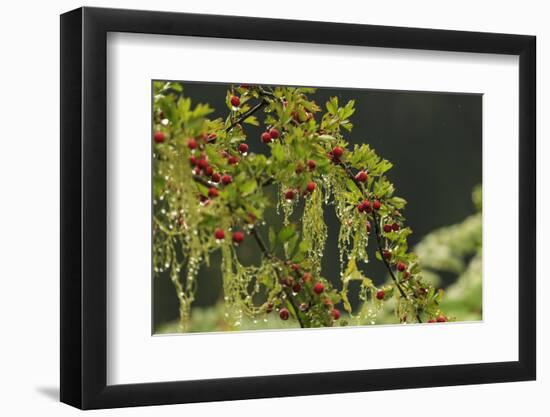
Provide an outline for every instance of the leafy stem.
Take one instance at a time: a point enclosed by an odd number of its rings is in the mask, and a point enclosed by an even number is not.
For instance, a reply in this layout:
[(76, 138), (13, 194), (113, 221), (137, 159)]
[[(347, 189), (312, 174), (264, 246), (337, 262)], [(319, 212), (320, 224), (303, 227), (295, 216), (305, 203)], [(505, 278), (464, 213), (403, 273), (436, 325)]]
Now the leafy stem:
[[(251, 233), (261, 250), (265, 257), (269, 258), (279, 263), (283, 263), (283, 261), (275, 256), (271, 251), (269, 251), (265, 243), (257, 231), (255, 227), (253, 227)], [(286, 298), (289, 302), (291, 306), (294, 311), (295, 316), (301, 328), (305, 327), (299, 313), (299, 310), (294, 301), (290, 289), (283, 287), (286, 295)], [(275, 272), (279, 281), (281, 281), (279, 269), (275, 268)]]
[(257, 104), (249, 110), (241, 115), (235, 120), (226, 128), (226, 132), (228, 132), (232, 130), (235, 126), (241, 123), (249, 117), (251, 116), (269, 103), (268, 99), (262, 98), (262, 100)]
[[(383, 250), (382, 238), (381, 235), (378, 216), (374, 210), (372, 214), (374, 223), (377, 246), (377, 250), (379, 253), (383, 263), (388, 271), (391, 277), (401, 296), (406, 299), (409, 299), (403, 288), (400, 284), (391, 266), (388, 262), (384, 255)], [(362, 184), (356, 179), (350, 167), (339, 160), (338, 164), (342, 167), (349, 178), (358, 186), (359, 190), (362, 190)], [(422, 320), (417, 310), (415, 313), (418, 322), (422, 324)], [(361, 192), (364, 198), (363, 190)]]

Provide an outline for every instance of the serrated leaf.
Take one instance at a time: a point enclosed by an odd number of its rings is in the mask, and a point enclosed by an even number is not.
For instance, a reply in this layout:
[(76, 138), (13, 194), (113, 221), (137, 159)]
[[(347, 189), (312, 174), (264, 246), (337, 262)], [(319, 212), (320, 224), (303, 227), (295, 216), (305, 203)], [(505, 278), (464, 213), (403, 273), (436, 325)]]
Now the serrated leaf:
[(336, 115), (338, 112), (338, 99), (336, 96), (329, 98), (329, 101), (327, 101), (326, 106), (327, 109), (331, 114)]
[(251, 124), (249, 125), (259, 126), (260, 124), (256, 116), (250, 116), (244, 120), (244, 123)]

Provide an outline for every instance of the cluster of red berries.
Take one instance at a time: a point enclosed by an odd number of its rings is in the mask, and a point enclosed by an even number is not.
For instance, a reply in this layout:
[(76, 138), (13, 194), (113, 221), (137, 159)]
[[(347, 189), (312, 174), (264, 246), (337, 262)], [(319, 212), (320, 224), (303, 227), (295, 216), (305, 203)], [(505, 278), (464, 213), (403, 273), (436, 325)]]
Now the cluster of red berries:
[(428, 320), (428, 323), (436, 323), (436, 322), (440, 323), (447, 322), (447, 318), (443, 315), (439, 315), (435, 318), (431, 318), (433, 319)]
[[(284, 192), (284, 198), (288, 201), (292, 201), (296, 198), (297, 194), (296, 190), (290, 189)], [(304, 194), (313, 193), (317, 186), (315, 182), (311, 181), (307, 183), (306, 187), (303, 192)]]
[(395, 232), (400, 230), (400, 226), (398, 223), (394, 222), (395, 223), (388, 223), (384, 224), (383, 229), (384, 232), (386, 233), (390, 233), (393, 231)]
[(381, 207), (381, 202), (377, 199), (375, 199), (372, 203), (368, 200), (365, 200), (361, 202), (357, 205), (357, 210), (361, 213), (365, 212), (367, 213), (371, 213), (373, 209), (374, 210), (378, 211)]
[[(245, 237), (244, 232), (240, 231), (234, 231), (236, 232), (232, 232), (232, 241), (237, 245), (243, 242)], [(225, 238), (225, 232), (224, 230), (220, 228), (216, 228), (214, 232), (214, 235), (217, 240), (224, 240)]]
[(263, 143), (267, 144), (278, 138), (279, 138), (280, 134), (278, 130), (276, 128), (272, 128), (267, 131), (263, 132), (261, 135), (261, 139)]
[[(322, 297), (319, 299), (330, 311), (330, 315), (333, 320), (338, 320), (341, 315), (340, 311), (334, 307), (331, 300), (323, 295), (325, 292), (325, 285), (319, 281), (313, 283), (313, 275), (307, 271), (301, 271), (300, 265), (296, 264), (290, 264), (290, 269), (301, 279), (295, 279), (292, 275), (281, 279), (281, 284), (285, 287), (292, 289), (293, 295), (295, 296), (302, 291), (305, 286), (309, 287), (315, 296)], [(287, 320), (290, 316), (286, 308), (281, 308), (279, 311), (279, 317), (283, 320)], [(302, 312), (306, 312), (310, 307), (310, 302), (302, 302), (297, 308)], [(266, 313), (273, 311), (273, 303), (271, 302), (266, 305)], [(310, 288), (311, 282), (314, 285)]]

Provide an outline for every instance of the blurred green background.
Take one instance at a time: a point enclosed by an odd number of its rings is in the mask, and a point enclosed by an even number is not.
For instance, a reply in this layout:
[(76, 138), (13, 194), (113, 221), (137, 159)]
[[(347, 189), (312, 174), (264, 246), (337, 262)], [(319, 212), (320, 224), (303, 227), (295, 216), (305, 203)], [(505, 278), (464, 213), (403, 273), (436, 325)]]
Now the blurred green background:
[[(408, 203), (404, 214), (414, 233), (408, 240), (420, 257), (425, 270), (424, 277), (448, 291), (443, 311), (460, 321), (481, 319), (481, 189), (476, 187), (482, 181), (482, 96), (478, 94), (327, 88), (321, 88), (309, 96), (323, 107), (330, 96), (338, 96), (340, 104), (352, 99), (356, 100), (356, 112), (352, 117), (353, 131), (346, 136), (350, 144), (368, 142), (381, 157), (388, 159), (395, 165), (387, 174), (396, 187), (396, 194), (406, 199)], [(201, 270), (198, 277), (199, 285), (191, 315), (191, 331), (232, 330), (224, 323), (219, 256), (214, 253), (210, 268)], [(175, 331), (178, 317), (178, 303), (173, 286), (168, 276), (160, 276), (153, 283), (153, 321), (156, 334)], [(211, 118), (228, 116), (224, 98), (230, 84), (183, 82), (185, 96), (190, 97), (194, 103), (208, 103), (217, 110)], [(337, 237), (339, 225), (332, 207), (326, 207), (325, 218), (329, 232), (323, 263), (323, 274), (340, 288)], [(379, 285), (388, 279), (384, 266), (373, 257), (364, 272)], [(250, 152), (265, 153), (267, 148), (259, 139), (262, 129), (246, 125)], [(260, 254), (255, 244), (246, 241), (238, 251), (243, 263), (258, 262)], [(246, 323), (239, 329), (293, 326), (275, 319), (259, 323)], [(274, 210), (265, 217), (268, 224), (279, 225), (281, 220)], [(382, 312), (377, 322), (392, 321), (388, 313)], [(350, 292), (352, 303), (355, 299), (353, 287)]]

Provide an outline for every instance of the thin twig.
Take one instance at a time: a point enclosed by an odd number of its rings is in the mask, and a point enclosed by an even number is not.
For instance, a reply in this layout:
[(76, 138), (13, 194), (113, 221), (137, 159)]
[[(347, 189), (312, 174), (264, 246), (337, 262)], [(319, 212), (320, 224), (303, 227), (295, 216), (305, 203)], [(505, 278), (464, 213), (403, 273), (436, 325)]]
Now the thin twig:
[(198, 175), (194, 174), (193, 175), (193, 180), (207, 187), (216, 187), (217, 189), (218, 185), (217, 184), (209, 182), (208, 180)]
[(259, 110), (263, 107), (269, 103), (266, 99), (262, 99), (262, 101), (257, 104), (249, 110), (243, 114), (236, 120), (232, 122), (230, 126), (226, 128), (226, 132), (228, 132), (233, 129), (236, 125), (242, 122)]

